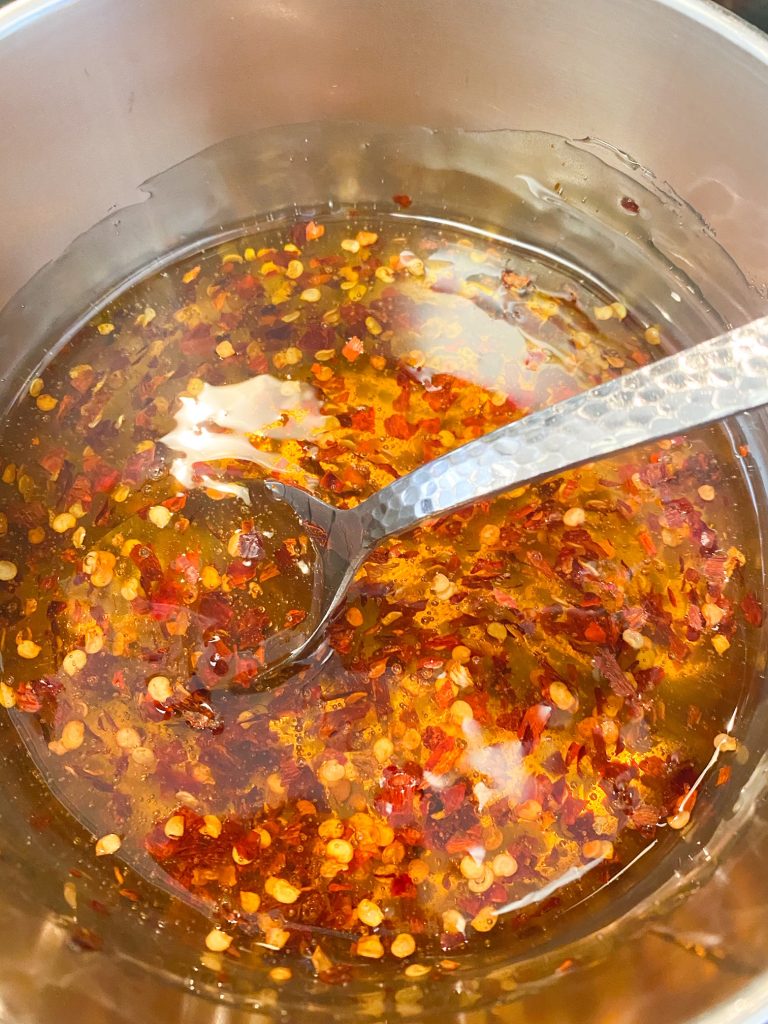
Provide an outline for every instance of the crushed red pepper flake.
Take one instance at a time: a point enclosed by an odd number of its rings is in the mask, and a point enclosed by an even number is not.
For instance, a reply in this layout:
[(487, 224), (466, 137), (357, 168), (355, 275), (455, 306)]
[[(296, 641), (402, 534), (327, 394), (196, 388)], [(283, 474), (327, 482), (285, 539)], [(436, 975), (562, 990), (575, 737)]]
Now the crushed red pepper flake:
[[(238, 933), (254, 937), (275, 956), (303, 955), (323, 980), (344, 981), (357, 966), (420, 957), (404, 969), (409, 978), (459, 968), (461, 949), (555, 922), (571, 901), (600, 886), (650, 842), (694, 822), (699, 772), (738, 699), (731, 677), (749, 632), (764, 621), (745, 553), (724, 540), (733, 505), (721, 485), (733, 472), (713, 433), (658, 444), (486, 501), (384, 545), (364, 564), (319, 656), (268, 692), (253, 695), (271, 635), (300, 626), (311, 610), (312, 548), (309, 533), (262, 489), (266, 475), (308, 488), (339, 507), (350, 507), (417, 466), (530, 411), (649, 361), (653, 343), (621, 302), (600, 297), (478, 237), (357, 213), (345, 221), (297, 220), (293, 227), (211, 250), (167, 271), (176, 290), (155, 279), (137, 287), (72, 340), (23, 399), (6, 437), (0, 487), (0, 605), (5, 673), (0, 702), (99, 841), (116, 859), (135, 857), (172, 893), (209, 912), (208, 955), (235, 957)], [(226, 384), (245, 388), (248, 430), (235, 434), (212, 414)], [(552, 905), (528, 897), (590, 857), (601, 866)], [(193, 457), (171, 444), (173, 422), (203, 406)], [(119, 895), (130, 903), (141, 898), (115, 869)], [(55, 431), (40, 424), (40, 397), (56, 416)], [(525, 353), (515, 353), (509, 329), (525, 332)], [(715, 785), (727, 785), (733, 768), (719, 764)], [(97, 938), (81, 930), (78, 944), (91, 949)], [(20, 440), (35, 431), (33, 458)]]

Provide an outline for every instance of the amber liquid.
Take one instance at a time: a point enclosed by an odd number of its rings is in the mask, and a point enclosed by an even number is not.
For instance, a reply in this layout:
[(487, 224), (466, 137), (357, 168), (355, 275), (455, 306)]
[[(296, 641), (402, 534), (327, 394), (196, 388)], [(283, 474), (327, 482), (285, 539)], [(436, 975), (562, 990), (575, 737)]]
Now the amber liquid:
[(383, 545), (365, 564), (320, 650), (272, 687), (259, 686), (265, 641), (300, 626), (312, 606), (313, 541), (305, 527), (260, 485), (265, 476), (289, 481), (347, 508), (428, 460), (532, 411), (646, 363), (660, 352), (657, 328), (635, 321), (624, 305), (484, 237), (411, 220), (351, 215), (308, 225), (305, 221), (212, 248), (136, 286), (84, 328), (34, 380), (6, 424), (0, 490), (0, 558), (12, 577), (0, 583), (4, 680), (0, 697), (53, 792), (102, 843), (93, 847), (201, 909), (218, 928), (203, 955), (217, 969), (238, 945), (255, 940), (285, 958), (308, 957), (316, 974), (331, 979), (339, 965), (401, 960), (412, 972), (491, 941), (502, 947), (538, 930), (553, 932), (572, 906), (589, 915), (590, 896), (678, 839), (717, 786), (727, 786), (736, 740), (724, 739), (742, 695), (749, 630), (761, 621), (744, 552), (755, 529), (735, 454), (719, 427), (651, 445), (471, 507)]

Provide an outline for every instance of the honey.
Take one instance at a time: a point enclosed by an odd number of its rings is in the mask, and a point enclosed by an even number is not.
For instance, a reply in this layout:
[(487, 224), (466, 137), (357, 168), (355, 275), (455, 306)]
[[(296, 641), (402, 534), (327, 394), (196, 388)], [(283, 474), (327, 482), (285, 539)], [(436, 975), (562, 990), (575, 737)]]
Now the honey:
[(637, 322), (624, 302), (474, 232), (354, 212), (334, 219), (304, 220), (215, 246), (135, 286), (80, 331), (37, 375), (7, 419), (0, 470), (0, 612), (3, 667), (0, 700), (56, 795), (94, 835), (93, 857), (113, 858), (198, 908), (209, 918), (201, 956), (226, 958), (253, 941), (280, 958), (271, 980), (287, 981), (294, 959), (327, 981), (342, 980), (349, 965), (391, 963), (411, 978), (455, 967), (463, 952), (556, 924), (640, 859), (696, 823), (697, 800), (728, 781), (749, 636), (763, 621), (747, 551), (753, 525), (736, 463), (719, 427), (647, 446), (483, 502), (383, 544), (365, 563), (320, 647), (269, 686), (262, 679), (267, 640), (300, 628), (312, 608), (314, 551), (311, 533), (263, 484), (269, 478), (294, 483), (341, 507), (351, 507), (412, 469), (525, 414), (649, 362), (664, 339), (658, 325)]

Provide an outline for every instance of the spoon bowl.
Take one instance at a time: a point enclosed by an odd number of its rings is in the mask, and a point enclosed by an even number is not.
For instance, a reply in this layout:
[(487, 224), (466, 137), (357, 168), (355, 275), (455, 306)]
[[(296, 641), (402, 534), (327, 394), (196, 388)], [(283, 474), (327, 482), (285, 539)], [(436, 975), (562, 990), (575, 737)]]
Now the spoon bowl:
[(275, 497), (285, 502), (292, 508), (307, 530), (315, 552), (315, 577), (311, 612), (298, 629), (279, 632), (265, 642), (265, 670), (259, 677), (260, 684), (269, 676), (300, 658), (318, 643), (330, 619), (343, 601), (351, 582), (371, 548), (365, 544), (363, 521), (356, 509), (337, 509), (300, 488), (269, 479), (265, 485)]

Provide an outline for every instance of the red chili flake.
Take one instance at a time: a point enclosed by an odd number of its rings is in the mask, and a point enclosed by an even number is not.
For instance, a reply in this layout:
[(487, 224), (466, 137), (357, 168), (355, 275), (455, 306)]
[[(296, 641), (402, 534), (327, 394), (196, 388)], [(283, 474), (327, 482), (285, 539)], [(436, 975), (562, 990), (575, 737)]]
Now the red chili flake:
[(566, 765), (569, 765), (575, 761), (578, 761), (583, 754), (585, 749), (583, 744), (573, 741), (569, 746), (565, 759)]
[(177, 494), (163, 501), (162, 505), (173, 512), (178, 512), (185, 508), (187, 501), (187, 496), (184, 494)]
[(552, 707), (547, 704), (536, 704), (526, 710), (518, 727), (518, 736), (521, 741), (530, 745), (532, 751), (538, 745), (539, 739), (552, 713)]
[(424, 747), (429, 750), (433, 750), (437, 748), (444, 739), (446, 735), (444, 731), (439, 727), (430, 725), (425, 728), (422, 737), (422, 742)]
[(346, 466), (341, 474), (341, 480), (347, 487), (347, 491), (359, 491), (368, 486), (368, 478), (362, 473), (350, 466)]
[[(487, 558), (479, 558), (473, 564), (471, 570), (471, 576), (478, 580), (485, 580), (496, 579), (502, 576), (505, 571), (505, 563), (501, 559)], [(498, 603), (504, 604), (503, 600)]]
[(139, 544), (131, 548), (130, 557), (140, 570), (141, 581), (145, 591), (149, 591), (157, 581), (163, 578), (163, 571), (161, 563), (149, 545)]
[(401, 769), (389, 764), (383, 771), (383, 783), (374, 800), (377, 809), (393, 826), (406, 825), (413, 820), (417, 820), (416, 807), (422, 796), (422, 788), (421, 769), (415, 765), (408, 765)]
[(206, 594), (200, 600), (198, 607), (198, 616), (205, 629), (213, 627), (220, 630), (225, 630), (231, 621), (234, 613), (233, 609), (226, 597), (221, 594)]
[(519, 611), (519, 603), (510, 595), (499, 589), (495, 588), (491, 591), (491, 595), (496, 602), (503, 607), (509, 608), (516, 611)]
[(94, 521), (95, 525), (100, 526), (105, 525), (110, 519), (113, 503), (108, 499), (104, 499), (100, 506), (94, 515)]
[(284, 621), (284, 628), (288, 629), (293, 628), (305, 620), (307, 616), (307, 612), (299, 609), (291, 609), (286, 614)]
[(669, 640), (668, 650), (670, 658), (682, 663), (690, 656), (690, 648), (686, 641), (673, 634)]
[(393, 896), (409, 899), (415, 899), (417, 895), (417, 890), (413, 881), (407, 873), (402, 873), (394, 877), (391, 882), (391, 890)]
[(399, 381), (402, 385), (399, 393), (393, 401), (392, 406), (395, 411), (399, 413), (407, 412), (410, 407), (412, 394), (412, 383), (407, 379)]
[(364, 351), (364, 342), (354, 334), (342, 348), (341, 352), (344, 358), (351, 362), (357, 360)]
[[(264, 610), (257, 607), (251, 607), (238, 617), (234, 634), (239, 645), (245, 648), (251, 648), (256, 647), (266, 638), (270, 624), (270, 617)], [(301, 621), (307, 613), (299, 613), (303, 617), (297, 621)]]
[(620, 201), (621, 207), (627, 212), (633, 214), (639, 213), (640, 208), (637, 202), (629, 196), (623, 196)]
[(678, 498), (664, 503), (664, 517), (668, 527), (673, 529), (678, 528), (693, 520), (699, 518), (691, 502), (686, 499)]
[(307, 329), (296, 343), (299, 348), (311, 354), (323, 349), (334, 348), (336, 337), (334, 327), (317, 322), (309, 324)]
[(138, 392), (139, 396), (143, 399), (147, 399), (153, 395), (162, 384), (173, 376), (173, 371), (167, 373), (158, 375), (144, 377), (139, 385)]
[(253, 290), (258, 284), (257, 279), (251, 274), (245, 274), (235, 282), (235, 290), (240, 294), (244, 294)]
[(604, 630), (596, 620), (592, 620), (584, 631), (585, 638), (592, 642), (599, 643), (603, 643), (607, 640), (607, 635)]
[(703, 631), (705, 624), (702, 614), (697, 605), (691, 604), (688, 609), (687, 616), (687, 620), (689, 625), (696, 636), (688, 639), (695, 640), (699, 634)]
[(384, 421), (384, 426), (388, 434), (393, 437), (404, 440), (410, 440), (418, 430), (418, 426), (409, 423), (404, 416), (397, 414), (393, 414)]
[(432, 410), (437, 413), (445, 414), (452, 405), (457, 394), (447, 386), (437, 388), (433, 388), (425, 393), (424, 398)]
[(701, 562), (701, 571), (709, 582), (715, 584), (721, 584), (725, 581), (727, 558), (725, 555), (710, 555)]
[(468, 792), (468, 788), (466, 782), (459, 782), (441, 791), (440, 795), (446, 815), (450, 815), (466, 804)]
[(418, 422), (418, 427), (424, 434), (435, 434), (442, 428), (442, 420), (439, 418), (423, 418)]
[(202, 359), (211, 354), (216, 343), (211, 325), (204, 323), (200, 323), (185, 333), (179, 344), (180, 349), (182, 354), (194, 359)]
[(664, 669), (659, 666), (654, 666), (647, 669), (642, 669), (636, 668), (633, 673), (638, 690), (638, 692), (643, 693), (658, 686), (664, 678), (665, 674)]
[(38, 461), (39, 465), (56, 481), (66, 461), (66, 449), (54, 449), (42, 456)]
[(695, 728), (700, 723), (703, 713), (701, 708), (696, 705), (691, 704), (688, 708), (686, 723), (688, 729)]
[(557, 579), (556, 575), (549, 564), (541, 553), (537, 550), (528, 550), (525, 555), (526, 559), (532, 567), (540, 572), (548, 579)]
[(763, 612), (761, 604), (754, 593), (750, 591), (743, 598), (740, 605), (746, 620), (751, 625), (757, 627), (761, 626), (763, 621)]
[(306, 223), (305, 236), (307, 241), (312, 241), (320, 239), (325, 233), (325, 226), (317, 223), (313, 220)]
[(151, 617), (157, 622), (166, 622), (175, 618), (179, 610), (185, 603), (185, 588), (181, 585), (171, 581), (164, 581), (153, 590), (152, 598), (148, 604), (148, 610)]
[(343, 483), (339, 477), (331, 471), (327, 471), (320, 479), (320, 486), (333, 493), (340, 494), (344, 492), (345, 488)]
[(369, 405), (365, 407), (361, 407), (352, 412), (350, 418), (352, 427), (355, 431), (366, 432), (372, 432), (375, 428), (375, 409)]
[(451, 649), (460, 643), (460, 639), (457, 633), (450, 633), (452, 634), (434, 635), (425, 637), (424, 642), (424, 646), (432, 650), (442, 650)]
[(730, 765), (725, 765), (720, 768), (716, 780), (716, 786), (721, 786), (728, 782), (731, 776), (731, 772), (732, 770)]
[(122, 478), (125, 483), (134, 486), (143, 485), (148, 476), (149, 472), (155, 458), (155, 450), (149, 448), (135, 453), (128, 458), (123, 468)]
[(200, 575), (200, 552), (185, 552), (178, 556), (171, 564), (171, 570), (179, 574), (187, 583), (194, 584), (198, 582)]
[(241, 587), (255, 578), (257, 571), (257, 567), (253, 562), (242, 559), (234, 559), (227, 567), (227, 575), (235, 588)]
[(529, 276), (521, 275), (511, 270), (506, 270), (502, 272), (501, 279), (504, 286), (508, 289), (519, 292), (523, 291), (529, 287), (531, 283), (531, 279)]
[(743, 444), (738, 446), (738, 450), (739, 454), (742, 458), (746, 458), (749, 453), (749, 449), (748, 445)]
[(635, 696), (635, 690), (630, 680), (619, 665), (614, 655), (608, 651), (601, 651), (594, 656), (594, 664), (602, 676), (606, 679), (614, 693), (625, 698)]
[(67, 494), (65, 504), (69, 506), (79, 501), (87, 510), (90, 506), (92, 501), (92, 492), (91, 485), (87, 477), (83, 474), (78, 474), (75, 478)]
[(445, 844), (445, 851), (450, 855), (466, 852), (473, 847), (482, 847), (483, 843), (482, 832), (480, 828), (476, 828), (463, 833), (459, 833), (450, 837)]
[(70, 372), (70, 382), (77, 392), (83, 395), (90, 391), (96, 379), (96, 371), (91, 367), (83, 367), (74, 372)]
[(55, 412), (56, 419), (60, 422), (65, 422), (71, 409), (73, 409), (77, 402), (76, 398), (70, 394), (65, 394), (62, 398)]
[(654, 827), (658, 824), (660, 813), (658, 809), (650, 805), (641, 803), (633, 809), (630, 816), (633, 824), (637, 829), (646, 830)]
[(97, 933), (90, 929), (77, 926), (70, 932), (70, 943), (74, 950), (85, 952), (92, 952), (99, 951), (103, 945), (103, 940)]
[(412, 205), (412, 201), (411, 197), (406, 194), (397, 194), (392, 197), (394, 203), (404, 209), (408, 208)]
[(377, 661), (372, 664), (369, 670), (369, 677), (372, 679), (376, 679), (382, 676), (386, 670), (388, 662), (386, 658)]
[(438, 707), (445, 708), (451, 705), (454, 699), (453, 687), (449, 679), (447, 680), (435, 690), (435, 700), (438, 706)]
[(436, 775), (441, 775), (450, 772), (463, 749), (457, 747), (455, 738), (444, 734), (442, 738), (431, 751), (424, 765), (425, 770), (432, 772)]
[(649, 556), (654, 557), (657, 553), (657, 549), (655, 544), (649, 533), (644, 530), (638, 533), (637, 538), (639, 542)]
[(99, 493), (109, 493), (115, 488), (121, 477), (120, 471), (110, 466), (98, 456), (94, 455), (83, 459), (83, 468), (89, 479), (93, 491)]
[(216, 712), (208, 700), (208, 690), (197, 690), (185, 696), (182, 700), (175, 700), (166, 707), (176, 716), (182, 717), (189, 727), (197, 731), (207, 730), (214, 734), (221, 732), (224, 727), (223, 719)]
[(666, 761), (657, 755), (653, 755), (643, 759), (638, 765), (642, 773), (653, 778), (663, 778), (668, 775), (669, 769)]
[(19, 710), (27, 713), (36, 714), (42, 709), (42, 701), (35, 691), (34, 684), (23, 682), (18, 685), (16, 692), (16, 706)]

